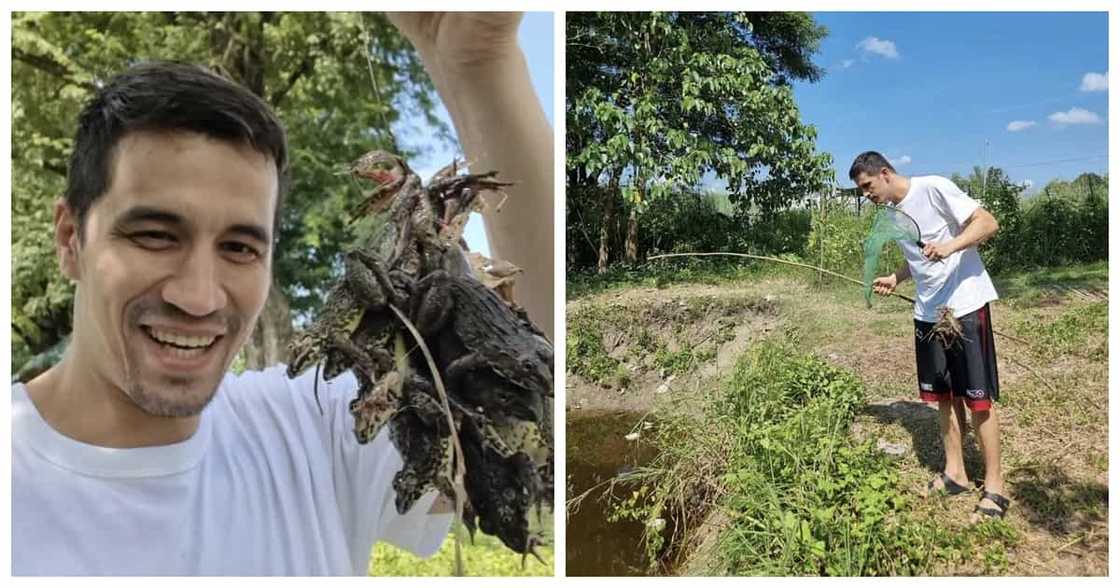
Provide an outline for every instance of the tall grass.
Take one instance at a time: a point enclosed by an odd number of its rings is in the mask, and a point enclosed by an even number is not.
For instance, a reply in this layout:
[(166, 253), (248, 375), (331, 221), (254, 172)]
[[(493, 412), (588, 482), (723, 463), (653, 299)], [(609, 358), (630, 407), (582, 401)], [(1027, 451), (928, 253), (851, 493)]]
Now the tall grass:
[[(661, 410), (656, 443), (661, 453), (649, 466), (631, 476), (641, 482), (639, 489), (615, 508), (618, 514), (649, 522), (667, 518), (677, 523), (659, 532), (651, 523), (645, 539), (653, 568), (677, 559), (688, 549), (689, 532), (717, 509), (723, 522), (708, 573), (737, 575), (897, 575), (929, 573), (939, 561), (968, 557), (976, 535), (941, 529), (911, 517), (910, 500), (901, 486), (897, 467), (868, 441), (856, 442), (849, 432), (856, 413), (864, 401), (864, 387), (853, 374), (798, 351), (788, 342), (768, 339), (740, 358), (732, 376), (700, 411)], [(984, 548), (1003, 554), (1004, 543), (997, 542)]]
[(897, 472), (883, 455), (867, 444), (854, 444), (848, 433), (857, 408), (864, 402), (864, 389), (854, 375), (780, 344), (764, 344), (745, 357), (726, 386), (724, 402), (736, 428), (737, 450), (723, 479), (728, 492), (723, 505), (732, 523), (719, 540), (718, 556), (727, 573), (779, 575), (792, 574), (863, 575), (919, 573), (927, 568), (928, 558), (922, 544), (922, 529), (902, 514), (906, 499), (899, 488)]

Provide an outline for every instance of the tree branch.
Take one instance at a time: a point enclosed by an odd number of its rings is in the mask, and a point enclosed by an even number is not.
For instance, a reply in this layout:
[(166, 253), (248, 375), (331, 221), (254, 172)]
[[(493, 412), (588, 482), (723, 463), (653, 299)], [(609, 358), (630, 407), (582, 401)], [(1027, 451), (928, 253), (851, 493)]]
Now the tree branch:
[(41, 55), (36, 55), (28, 53), (18, 48), (13, 47), (12, 52), (12, 57), (16, 60), (57, 78), (65, 82), (82, 88), (92, 92), (96, 91), (96, 87), (93, 83), (80, 81), (76, 79), (75, 75), (70, 69), (48, 57)]
[(26, 346), (30, 347), (30, 339), (28, 335), (24, 330), (20, 328), (18, 324), (13, 321), (11, 324), (11, 329), (14, 333), (13, 334), (21, 340)]
[(43, 162), (42, 167), (46, 170), (54, 172), (66, 178), (68, 171), (66, 167), (46, 162)]
[(290, 74), (284, 86), (273, 93), (267, 102), (275, 109), (279, 109), (281, 103), (299, 80), (303, 77), (310, 73), (314, 65), (314, 58), (308, 56), (302, 61), (297, 69)]

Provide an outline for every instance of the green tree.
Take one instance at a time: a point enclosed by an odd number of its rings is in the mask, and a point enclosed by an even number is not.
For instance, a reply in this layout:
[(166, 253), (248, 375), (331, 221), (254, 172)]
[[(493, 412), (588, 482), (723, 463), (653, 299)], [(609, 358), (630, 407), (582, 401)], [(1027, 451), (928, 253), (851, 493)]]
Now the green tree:
[(293, 317), (313, 314), (324, 292), (324, 284), (339, 272), (338, 256), (347, 239), (343, 214), (360, 196), (361, 188), (340, 171), (341, 165), (374, 148), (391, 149), (408, 156), (431, 145), (429, 138), (400, 145), (389, 129), (406, 118), (423, 120), (438, 141), (450, 139), (450, 131), (435, 116), (435, 92), (412, 47), (381, 14), (348, 13), (14, 13), (12, 25), (13, 296), (12, 300), (13, 364), (55, 345), (69, 330), (73, 287), (57, 272), (51, 236), (51, 203), (63, 193), (67, 161), (80, 108), (98, 84), (134, 63), (155, 59), (202, 63), (246, 86), (274, 107), (288, 130), (291, 153), (291, 186), (285, 201), (274, 262), (274, 285), (259, 325), (246, 349), (249, 368), (283, 360), (283, 345)]
[(1031, 262), (1040, 265), (1057, 265), (1077, 261), (1093, 261), (1107, 258), (1108, 208), (1108, 178), (1088, 173), (1079, 176), (1071, 182), (1059, 179), (1053, 180), (1045, 185), (1040, 194), (1031, 199), (1025, 208), (1024, 250), (1030, 257)]
[[(767, 28), (765, 15), (742, 13), (576, 13), (568, 18), (568, 76), (567, 97), (569, 222), (588, 208), (602, 208), (598, 267), (604, 268), (611, 251), (607, 241), (620, 202), (628, 211), (624, 241), (625, 261), (637, 261), (639, 219), (653, 201), (669, 194), (690, 192), (707, 173), (727, 180), (729, 196), (739, 211), (775, 212), (824, 185), (831, 176), (831, 158), (815, 151), (815, 129), (802, 124), (787, 81), (792, 78), (816, 79), (820, 72), (808, 59), (825, 33), (806, 16), (780, 16)], [(593, 188), (606, 183), (606, 192)], [(599, 207), (591, 198), (602, 198)]]
[(993, 272), (1019, 266), (1024, 263), (1023, 235), (1024, 219), (1019, 197), (1025, 188), (1019, 184), (1013, 183), (1003, 170), (997, 167), (982, 168), (976, 165), (968, 179), (955, 174), (952, 179), (961, 189), (979, 201), (983, 207), (995, 217), (1000, 227), (996, 235), (983, 246), (980, 251), (986, 266)]

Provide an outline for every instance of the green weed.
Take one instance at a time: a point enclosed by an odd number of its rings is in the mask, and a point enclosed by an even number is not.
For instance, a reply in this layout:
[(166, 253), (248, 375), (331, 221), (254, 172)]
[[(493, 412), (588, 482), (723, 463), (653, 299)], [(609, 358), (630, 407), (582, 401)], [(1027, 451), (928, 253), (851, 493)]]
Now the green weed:
[(1107, 359), (1108, 307), (1107, 300), (1079, 305), (1072, 305), (1056, 318), (1052, 319), (1043, 318), (1037, 312), (1015, 323), (1015, 332), (1027, 335), (1034, 343), (1033, 347), (1051, 358), (1070, 354), (1079, 355), (1092, 360)]
[[(467, 539), (463, 540), (461, 550), (466, 576), (552, 576), (554, 556), (552, 545), (537, 547), (546, 566), (529, 556), (522, 568), (521, 556), (509, 550), (496, 537), (476, 532), (474, 543)], [(452, 576), (454, 568), (454, 538), (450, 533), (438, 552), (430, 558), (423, 559), (386, 543), (377, 543), (373, 550), (368, 572), (369, 576)]]
[[(929, 573), (939, 562), (972, 560), (983, 539), (992, 545), (983, 545), (985, 570), (1007, 569), (1006, 545), (1013, 541), (988, 529), (964, 534), (938, 528), (911, 515), (914, 506), (902, 487), (897, 467), (869, 442), (856, 443), (849, 434), (857, 410), (865, 401), (865, 388), (852, 373), (800, 352), (787, 342), (765, 341), (740, 358), (735, 371), (699, 417), (676, 416), (660, 421), (655, 441), (661, 453), (640, 476), (643, 483), (629, 498), (615, 505), (615, 515), (645, 522), (667, 517), (689, 518), (693, 523), (681, 522), (670, 532), (646, 532), (646, 546), (652, 569), (675, 554), (668, 546), (682, 539), (678, 528), (687, 528), (716, 507), (729, 522), (718, 538), (713, 572), (731, 575), (888, 575)], [(667, 409), (660, 414), (678, 414)]]
[(592, 307), (581, 312), (570, 314), (567, 323), (566, 351), (567, 371), (598, 383), (606, 383), (617, 379), (620, 373), (625, 370), (619, 361), (609, 356), (603, 342), (604, 321), (608, 320), (609, 312), (603, 307)]

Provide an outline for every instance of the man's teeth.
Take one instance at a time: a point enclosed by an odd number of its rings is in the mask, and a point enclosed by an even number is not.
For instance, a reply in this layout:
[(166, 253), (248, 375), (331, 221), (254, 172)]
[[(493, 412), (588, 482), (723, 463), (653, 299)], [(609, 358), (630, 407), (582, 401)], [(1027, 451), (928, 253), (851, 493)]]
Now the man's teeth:
[(149, 332), (154, 339), (163, 343), (174, 345), (179, 347), (196, 348), (206, 347), (213, 343), (216, 337), (212, 336), (188, 336), (174, 333), (153, 328), (149, 328)]

